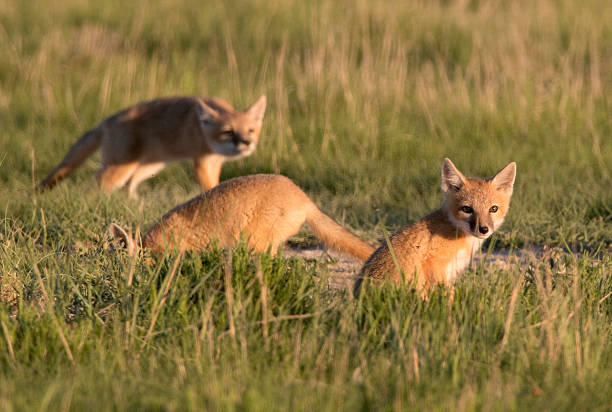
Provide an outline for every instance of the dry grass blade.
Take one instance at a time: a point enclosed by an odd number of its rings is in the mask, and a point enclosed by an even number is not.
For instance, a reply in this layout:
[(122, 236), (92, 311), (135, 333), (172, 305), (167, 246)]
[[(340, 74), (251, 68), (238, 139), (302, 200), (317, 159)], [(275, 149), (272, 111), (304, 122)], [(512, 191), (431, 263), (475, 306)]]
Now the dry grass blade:
[(159, 303), (155, 307), (153, 315), (151, 321), (150, 325), (144, 338), (142, 343), (141, 348), (142, 349), (147, 345), (148, 341), (152, 334), (158, 317), (167, 299), (169, 290), (173, 280), (176, 274), (183, 255), (182, 251), (176, 258), (174, 262), (169, 275), (165, 283), (164, 287)]
[(14, 368), (15, 358), (14, 352), (11, 340), (9, 334), (8, 329), (4, 321), (0, 321), (5, 339), (7, 343), (8, 350), (11, 361), (11, 367)]
[(269, 349), (268, 326), (268, 309), (267, 296), (268, 292), (261, 267), (261, 260), (257, 260), (257, 265), (256, 276), (260, 285), (261, 291), (261, 299), (262, 321), (262, 331), (264, 339), (265, 349), (267, 350)]
[(503, 338), (500, 344), (498, 353), (501, 354), (503, 350), (507, 343), (510, 332), (512, 321), (514, 315), (515, 307), (522, 285), (523, 279), (521, 275), (517, 280), (515, 285), (512, 291), (510, 302), (506, 319), (504, 326)]
[(226, 298), (227, 312), (229, 327), (228, 332), (234, 341), (235, 343), (236, 336), (236, 332), (233, 309), (234, 305), (234, 297), (232, 283), (232, 258), (231, 254), (226, 258), (224, 268), (224, 274), (225, 292)]
[[(291, 320), (298, 320), (307, 319), (312, 317), (316, 315), (312, 313), (304, 313), (306, 314), (286, 315), (282, 316), (272, 317), (267, 320), (267, 323), (271, 323), (284, 321)], [(263, 320), (258, 322), (259, 323), (263, 323)]]
[(581, 303), (578, 268), (576, 261), (574, 261), (573, 270), (573, 285), (572, 289), (573, 293), (574, 311), (574, 334), (576, 357), (576, 365), (579, 373), (582, 374), (583, 370), (582, 369), (583, 364), (582, 357), (581, 318), (580, 320), (581, 314), (580, 309)]
[(39, 271), (36, 265), (34, 265), (34, 270), (37, 276), (36, 277), (47, 308), (47, 311), (53, 322), (56, 328), (61, 341), (67, 356), (71, 363), (74, 363), (74, 358), (68, 342), (65, 336), (60, 324), (55, 315), (53, 306), (50, 300), (45, 286), (43, 282)]

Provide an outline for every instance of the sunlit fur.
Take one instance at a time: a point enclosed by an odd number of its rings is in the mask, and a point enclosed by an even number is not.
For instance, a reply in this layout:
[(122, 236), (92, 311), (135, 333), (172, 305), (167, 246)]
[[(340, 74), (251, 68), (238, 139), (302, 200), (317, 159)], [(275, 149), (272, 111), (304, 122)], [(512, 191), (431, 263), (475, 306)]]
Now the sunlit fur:
[(167, 162), (188, 159), (193, 160), (196, 176), (203, 189), (210, 189), (218, 184), (221, 168), (225, 161), (248, 156), (254, 152), (258, 142), (266, 106), (266, 99), (263, 95), (246, 111), (236, 111), (226, 101), (190, 96), (157, 99), (132, 106), (105, 119), (96, 127), (86, 133), (71, 148), (60, 164), (39, 184), (42, 189), (53, 187), (56, 183), (70, 174), (101, 146), (102, 164), (96, 175), (100, 185), (106, 191), (112, 191), (127, 185), (130, 196), (135, 196), (137, 187), (143, 181), (150, 178), (164, 168)]
[(425, 295), (437, 282), (451, 286), (458, 276), (467, 266), (484, 241), (501, 225), (509, 207), (516, 171), (516, 163), (511, 163), (490, 179), (466, 178), (449, 159), (444, 159), (442, 170), (442, 190), (444, 199), (442, 207), (414, 224), (405, 226), (395, 233), (390, 239), (389, 244), (382, 245), (365, 263), (355, 289), (358, 293), (364, 278), (380, 280), (387, 279), (399, 284), (404, 281), (413, 282), (418, 290)]
[[(215, 244), (223, 248), (233, 248), (241, 239), (245, 240), (250, 248), (255, 251), (276, 253), (277, 249), (290, 237), (296, 234), (305, 222), (311, 226), (317, 236), (330, 247), (351, 254), (364, 262), (373, 252), (374, 248), (345, 229), (319, 210), (303, 191), (285, 176), (260, 174), (240, 177), (228, 180), (208, 191), (172, 209), (153, 225), (143, 237), (142, 248), (158, 253), (175, 250), (203, 250)], [(118, 226), (112, 223), (110, 230), (112, 236), (121, 238), (130, 253), (134, 253), (138, 249), (137, 242)]]

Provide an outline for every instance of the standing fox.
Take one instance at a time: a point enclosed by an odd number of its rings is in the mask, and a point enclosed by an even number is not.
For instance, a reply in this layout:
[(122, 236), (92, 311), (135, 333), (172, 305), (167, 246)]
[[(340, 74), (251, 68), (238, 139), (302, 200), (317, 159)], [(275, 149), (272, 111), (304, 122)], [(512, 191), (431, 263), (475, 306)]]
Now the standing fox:
[(475, 252), (479, 251), (482, 244), (502, 223), (508, 210), (516, 174), (516, 164), (512, 162), (490, 179), (466, 178), (449, 159), (445, 158), (442, 165), (441, 184), (444, 200), (442, 207), (414, 224), (403, 227), (390, 238), (391, 250), (388, 244), (380, 247), (365, 263), (354, 291), (358, 293), (364, 278), (381, 279), (388, 279), (398, 284), (404, 280), (409, 282), (414, 280), (418, 291), (425, 295), (437, 282), (451, 286), (457, 277), (469, 263)]
[(218, 185), (222, 164), (227, 160), (238, 159), (253, 154), (258, 141), (266, 106), (266, 97), (262, 96), (247, 111), (236, 111), (224, 100), (186, 96), (182, 97), (162, 98), (137, 104), (106, 118), (95, 128), (85, 133), (69, 151), (63, 160), (40, 184), (41, 189), (50, 188), (77, 168), (98, 148), (102, 147), (102, 165), (96, 176), (102, 188), (108, 192), (122, 187), (129, 182), (129, 195), (135, 197), (137, 186), (163, 169), (168, 161), (193, 159), (196, 176), (202, 188), (206, 190)]
[[(374, 248), (345, 229), (319, 210), (303, 191), (285, 176), (259, 174), (240, 177), (228, 180), (208, 191), (172, 209), (150, 228), (143, 238), (141, 246), (158, 254), (168, 250), (201, 250), (209, 247), (214, 243), (223, 248), (232, 248), (244, 236), (250, 248), (257, 252), (270, 251), (273, 255), (284, 241), (296, 234), (305, 222), (309, 224), (319, 238), (329, 246), (352, 255), (364, 262), (374, 252)], [(123, 229), (114, 223), (108, 228), (111, 236), (122, 240), (130, 254), (134, 254), (139, 246)]]

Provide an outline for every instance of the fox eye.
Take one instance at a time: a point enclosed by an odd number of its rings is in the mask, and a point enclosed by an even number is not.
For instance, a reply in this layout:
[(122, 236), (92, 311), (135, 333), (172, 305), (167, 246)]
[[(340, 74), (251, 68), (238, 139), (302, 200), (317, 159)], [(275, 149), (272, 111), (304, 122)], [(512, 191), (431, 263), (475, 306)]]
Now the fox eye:
[(249, 134), (255, 133), (253, 132), (255, 131), (254, 128), (250, 128), (248, 131)]
[(492, 206), (489, 210), (490, 213), (496, 213), (498, 211), (498, 207), (499, 206), (496, 205)]
[(462, 206), (460, 210), (467, 214), (472, 214), (473, 212), (473, 211), (472, 207), (468, 206)]

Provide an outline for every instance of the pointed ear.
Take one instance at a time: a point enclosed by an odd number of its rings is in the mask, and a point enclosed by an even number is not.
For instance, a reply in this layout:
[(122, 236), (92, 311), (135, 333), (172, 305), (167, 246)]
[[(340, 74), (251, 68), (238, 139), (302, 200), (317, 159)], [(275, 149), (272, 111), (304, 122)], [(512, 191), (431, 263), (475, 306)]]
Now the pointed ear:
[[(111, 223), (108, 229), (108, 231), (112, 239), (118, 239), (124, 248), (127, 249), (129, 255), (133, 255), (135, 247), (135, 243), (133, 239), (129, 236), (125, 230), (115, 223)], [(113, 247), (111, 243), (111, 248)]]
[(494, 176), (490, 179), (493, 184), (497, 190), (506, 192), (512, 195), (513, 187), (516, 175), (516, 162), (511, 162)]
[(219, 113), (214, 109), (205, 103), (202, 99), (198, 98), (198, 102), (196, 105), (196, 112), (202, 125), (210, 125), (214, 123), (219, 117)]
[(262, 95), (247, 111), (254, 119), (257, 122), (258, 126), (261, 126), (265, 112), (267, 101), (266, 96)]
[(443, 192), (446, 192), (452, 189), (453, 190), (458, 191), (462, 188), (466, 181), (466, 179), (463, 175), (455, 166), (450, 159), (444, 158), (442, 166), (441, 175), (441, 187)]

